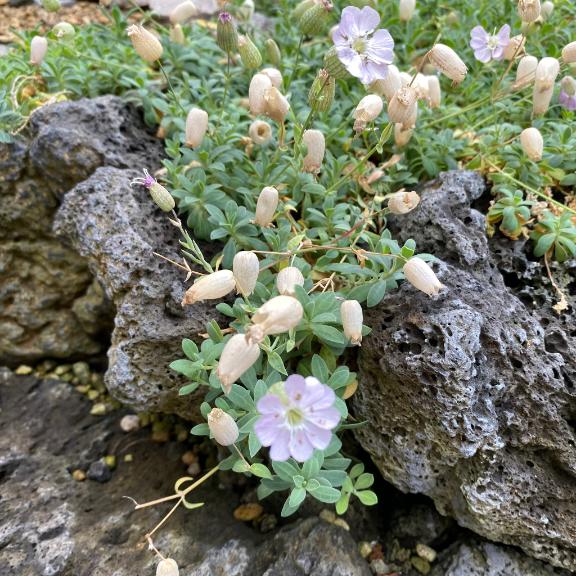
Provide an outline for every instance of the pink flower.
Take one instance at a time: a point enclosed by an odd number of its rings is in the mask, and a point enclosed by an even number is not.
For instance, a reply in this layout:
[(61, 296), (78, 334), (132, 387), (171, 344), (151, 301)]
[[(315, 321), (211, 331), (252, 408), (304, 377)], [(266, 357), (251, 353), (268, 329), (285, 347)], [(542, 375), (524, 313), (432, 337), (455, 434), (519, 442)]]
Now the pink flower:
[(510, 26), (507, 24), (500, 28), (497, 34), (489, 35), (481, 25), (477, 26), (472, 29), (470, 34), (471, 38), (470, 46), (474, 51), (474, 55), (476, 59), (483, 63), (488, 63), (491, 59), (498, 60), (503, 59), (504, 51), (510, 42)]
[(376, 80), (387, 78), (388, 67), (393, 61), (394, 56), (393, 52), (394, 42), (389, 32), (385, 29), (375, 30), (380, 22), (380, 16), (374, 9), (368, 6), (361, 9), (353, 6), (349, 6), (343, 9), (340, 23), (332, 36), (338, 57), (351, 75), (360, 79), (363, 84), (369, 84)]
[(334, 406), (336, 396), (333, 390), (313, 377), (305, 378), (299, 375), (290, 375), (285, 382), (273, 386), (270, 391), (258, 401), (257, 408), (261, 415), (254, 427), (255, 434), (263, 446), (269, 446), (271, 459), (277, 461), (287, 460), (290, 456), (300, 462), (305, 462), (311, 457), (314, 449), (324, 450), (328, 446), (332, 438), (332, 429), (336, 427), (340, 419), (340, 414)]

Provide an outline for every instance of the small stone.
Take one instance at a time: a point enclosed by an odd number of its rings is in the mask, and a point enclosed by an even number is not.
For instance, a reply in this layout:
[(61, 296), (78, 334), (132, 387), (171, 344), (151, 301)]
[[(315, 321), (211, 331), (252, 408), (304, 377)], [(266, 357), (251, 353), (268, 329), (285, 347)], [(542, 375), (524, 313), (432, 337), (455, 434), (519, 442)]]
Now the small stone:
[(425, 560), (430, 563), (434, 562), (437, 556), (437, 552), (432, 548), (426, 544), (418, 543), (416, 546), (416, 551), (417, 555)]
[(277, 517), (272, 514), (263, 514), (259, 520), (259, 526), (260, 532), (265, 533), (269, 532), (275, 529), (278, 523)]
[(187, 440), (189, 436), (189, 432), (188, 429), (182, 427), (178, 427), (176, 431), (176, 440), (179, 442), (183, 442)]
[(76, 389), (77, 391), (83, 394), (87, 394), (90, 390), (90, 387), (85, 385), (79, 385), (81, 386), (77, 386)]
[(101, 416), (106, 414), (107, 410), (106, 404), (102, 403), (97, 403), (92, 406), (90, 413), (92, 415)]
[(426, 575), (430, 572), (431, 568), (430, 564), (424, 559), (418, 556), (413, 556), (410, 560), (412, 565), (416, 570), (422, 574)]
[(336, 518), (333, 523), (336, 526), (338, 526), (342, 528), (347, 531), (350, 531), (350, 527), (349, 525), (344, 519), (340, 518)]
[(191, 451), (187, 451), (182, 455), (181, 459), (184, 464), (188, 466), (193, 463), (197, 462), (198, 459), (195, 453)]
[(371, 543), (366, 541), (363, 541), (358, 544), (359, 553), (363, 558), (367, 558), (371, 553), (373, 547)]
[(335, 522), (337, 518), (336, 514), (332, 511), (328, 509), (324, 509), (319, 513), (319, 517), (323, 520), (329, 523), (333, 523)]
[(86, 478), (86, 474), (83, 470), (79, 469), (77, 469), (72, 472), (72, 478), (76, 481), (80, 482), (85, 480)]
[(377, 559), (370, 562), (370, 567), (373, 572), (378, 575), (384, 575), (390, 573), (390, 567), (381, 559)]
[(85, 384), (89, 382), (91, 377), (89, 364), (85, 362), (77, 362), (72, 365), (72, 370), (75, 376), (79, 379), (80, 383)]
[(152, 441), (160, 443), (164, 443), (168, 442), (170, 438), (170, 434), (168, 430), (162, 429), (154, 429), (151, 436)]
[(93, 401), (95, 400), (100, 396), (100, 392), (96, 390), (90, 389), (92, 390), (89, 390), (87, 395), (89, 399)]
[(104, 463), (112, 470), (116, 467), (117, 463), (116, 458), (114, 455), (108, 455), (103, 458)]
[(132, 454), (128, 454), (124, 455), (124, 462), (131, 463), (129, 462), (133, 462), (134, 459)]
[(193, 477), (194, 477), (199, 475), (201, 471), (200, 464), (197, 462), (193, 462), (188, 466), (187, 470), (187, 474), (188, 474)]
[(261, 516), (263, 512), (263, 508), (260, 504), (256, 503), (246, 503), (248, 504), (243, 504), (234, 510), (234, 518), (241, 521), (247, 522), (252, 521), (256, 519)]
[(122, 417), (119, 424), (122, 431), (127, 433), (135, 431), (140, 428), (140, 420), (138, 416), (133, 414), (129, 414)]
[(89, 468), (87, 473), (87, 477), (91, 480), (101, 483), (107, 482), (111, 479), (112, 475), (111, 469), (108, 466), (103, 460), (99, 460), (92, 463)]
[(32, 373), (33, 372), (33, 368), (29, 366), (25, 365), (21, 365), (15, 370), (15, 374), (20, 375), (28, 375)]
[(58, 376), (62, 376), (65, 374), (69, 373), (71, 369), (71, 366), (66, 364), (62, 364), (64, 365), (57, 366), (54, 371), (54, 374)]

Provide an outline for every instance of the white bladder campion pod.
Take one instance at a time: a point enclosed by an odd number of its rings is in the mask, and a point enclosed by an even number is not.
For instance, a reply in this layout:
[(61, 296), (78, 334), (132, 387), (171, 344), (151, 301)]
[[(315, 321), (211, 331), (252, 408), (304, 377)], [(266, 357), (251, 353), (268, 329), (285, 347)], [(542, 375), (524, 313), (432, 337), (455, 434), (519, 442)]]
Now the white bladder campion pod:
[(248, 296), (252, 294), (255, 288), (258, 279), (259, 271), (259, 261), (257, 256), (254, 252), (248, 251), (239, 251), (234, 257), (232, 266), (238, 294), (239, 292), (244, 296)]
[(258, 343), (248, 340), (246, 334), (234, 334), (226, 343), (222, 352), (217, 366), (216, 373), (226, 394), (230, 392), (231, 387), (258, 359), (260, 355), (260, 350)]
[(563, 47), (562, 51), (562, 59), (564, 63), (571, 63), (576, 62), (576, 40)]
[(554, 91), (554, 84), (560, 69), (559, 61), (554, 58), (546, 57), (538, 62), (535, 74), (533, 93), (533, 115), (541, 115), (547, 112)]
[(266, 103), (265, 114), (278, 123), (282, 123), (286, 116), (290, 107), (288, 101), (285, 96), (281, 94), (279, 90), (274, 86), (267, 89), (264, 96)]
[(521, 145), (526, 155), (532, 160), (537, 162), (542, 159), (543, 148), (544, 144), (542, 136), (539, 130), (533, 127), (529, 127), (522, 131), (520, 138)]
[(264, 114), (267, 108), (266, 91), (272, 87), (272, 82), (268, 75), (257, 73), (252, 77), (249, 88), (249, 108), (251, 113), (255, 115)]
[(353, 113), (353, 116), (355, 120), (354, 125), (354, 131), (361, 131), (365, 129), (367, 123), (374, 121), (380, 114), (383, 108), (383, 100), (378, 94), (369, 94), (361, 99)]
[(407, 128), (417, 109), (417, 96), (416, 91), (413, 87), (405, 86), (398, 90), (391, 100), (388, 106), (388, 117), (392, 122), (401, 124)]
[(410, 140), (412, 136), (414, 130), (410, 128), (404, 129), (402, 124), (396, 123), (394, 126), (394, 134), (395, 144), (400, 148), (406, 145)]
[(518, 64), (514, 86), (517, 89), (532, 84), (535, 78), (535, 74), (538, 63), (538, 60), (535, 56), (527, 55), (520, 59)]
[(261, 306), (255, 313), (252, 318), (253, 325), (248, 329), (248, 337), (250, 341), (260, 343), (266, 335), (273, 335), (287, 332), (291, 329), (297, 327), (303, 316), (303, 310), (302, 306), (298, 300), (291, 296), (281, 295), (271, 299)]
[(323, 134), (320, 130), (310, 129), (304, 132), (302, 139), (302, 143), (306, 146), (307, 152), (303, 160), (303, 170), (306, 172), (315, 173), (320, 170), (325, 154), (325, 139)]
[(429, 59), (433, 66), (453, 81), (454, 85), (458, 84), (465, 79), (467, 72), (467, 67), (455, 51), (451, 48), (444, 44), (438, 43), (432, 48), (428, 54)]
[(172, 24), (184, 22), (194, 17), (198, 14), (198, 10), (193, 2), (189, 0), (187, 0), (176, 7), (170, 14), (170, 20)]
[(428, 75), (426, 77), (428, 85), (428, 100), (430, 108), (438, 108), (441, 104), (442, 94), (441, 89), (440, 82), (438, 77), (434, 75)]
[(375, 93), (384, 97), (389, 102), (397, 91), (402, 87), (402, 80), (400, 72), (395, 65), (388, 65), (388, 73), (386, 78), (374, 81), (370, 86), (370, 90)]
[(264, 68), (259, 72), (269, 77), (271, 81), (273, 86), (279, 89), (282, 87), (283, 79), (281, 72), (278, 69), (269, 67), (271, 68)]
[(414, 191), (400, 191), (391, 195), (388, 201), (388, 208), (392, 214), (401, 215), (408, 213), (418, 206), (420, 199), (419, 195)]
[(156, 36), (139, 24), (134, 24), (127, 28), (127, 33), (137, 54), (144, 60), (151, 63), (161, 58), (163, 52), (163, 48), (161, 43)]
[(193, 304), (199, 301), (217, 299), (224, 297), (235, 289), (236, 285), (233, 272), (230, 270), (222, 270), (200, 277), (186, 292), (181, 305)]
[(258, 145), (263, 145), (269, 142), (272, 138), (272, 129), (269, 123), (261, 120), (256, 120), (251, 123), (249, 130), (249, 136), (254, 143)]
[(399, 18), (403, 21), (407, 21), (411, 20), (414, 14), (416, 6), (416, 0), (399, 0)]
[(341, 305), (340, 309), (343, 329), (345, 335), (353, 345), (360, 345), (362, 340), (363, 313), (362, 308), (359, 302), (355, 300), (346, 300)]
[(540, 16), (541, 10), (540, 0), (518, 0), (518, 13), (523, 22), (534, 22)]
[(179, 569), (176, 561), (170, 558), (162, 559), (157, 566), (156, 572), (156, 576), (179, 576)]
[(42, 36), (36, 36), (31, 40), (30, 51), (30, 63), (34, 65), (40, 65), (45, 57), (48, 47), (48, 42), (46, 38)]
[(229, 446), (235, 443), (239, 435), (239, 430), (235, 421), (230, 415), (219, 408), (213, 408), (207, 416), (207, 422), (211, 433), (217, 443), (223, 446)]
[(443, 286), (438, 279), (430, 266), (420, 258), (416, 257), (411, 257), (403, 267), (403, 270), (406, 280), (419, 290), (431, 296), (438, 294)]
[(198, 108), (194, 108), (189, 111), (187, 116), (185, 132), (186, 145), (192, 148), (198, 148), (202, 143), (208, 127), (208, 115), (206, 111)]
[(289, 266), (281, 270), (276, 277), (276, 285), (278, 290), (281, 295), (285, 295), (294, 296), (296, 286), (303, 286), (305, 281), (304, 277), (299, 269), (293, 266)]
[(277, 189), (271, 186), (269, 186), (262, 189), (258, 198), (257, 202), (254, 222), (261, 226), (269, 226), (273, 220), (276, 209), (277, 209), (279, 197)]

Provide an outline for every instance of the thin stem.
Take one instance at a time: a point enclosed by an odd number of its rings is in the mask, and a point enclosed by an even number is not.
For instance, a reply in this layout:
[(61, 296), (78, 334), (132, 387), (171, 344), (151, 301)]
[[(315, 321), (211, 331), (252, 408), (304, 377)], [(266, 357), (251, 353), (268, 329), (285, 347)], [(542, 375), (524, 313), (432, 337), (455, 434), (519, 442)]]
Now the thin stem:
[(183, 113), (186, 114), (186, 111), (181, 104), (175, 92), (171, 82), (161, 62), (159, 60), (158, 62), (159, 68), (161, 71), (168, 85), (169, 89), (174, 101)]
[(544, 259), (545, 265), (547, 272), (548, 277), (553, 287), (559, 296), (560, 298), (557, 304), (552, 308), (559, 313), (564, 310), (568, 309), (568, 302), (565, 294), (559, 286), (555, 281), (553, 277), (549, 266), (548, 257), (548, 251), (544, 255)]
[(162, 519), (146, 536), (147, 539), (151, 537), (161, 526), (165, 524), (170, 517), (177, 509), (183, 501), (184, 497), (182, 496), (179, 500)]
[(296, 57), (293, 68), (292, 67), (291, 73), (286, 85), (286, 91), (287, 93), (289, 89), (295, 74), (297, 66), (298, 66), (300, 57), (301, 50), (304, 38), (304, 34), (301, 34), (298, 45)]
[(248, 461), (246, 460), (244, 456), (239, 449), (236, 444), (233, 444), (233, 446), (236, 451), (238, 455), (247, 467), (250, 467), (250, 465)]

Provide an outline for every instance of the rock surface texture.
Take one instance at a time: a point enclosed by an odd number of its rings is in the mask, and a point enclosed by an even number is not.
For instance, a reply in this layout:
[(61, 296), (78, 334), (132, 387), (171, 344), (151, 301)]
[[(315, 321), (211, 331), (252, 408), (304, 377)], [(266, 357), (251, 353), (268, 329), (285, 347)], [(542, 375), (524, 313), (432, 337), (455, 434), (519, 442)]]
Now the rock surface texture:
[(100, 166), (130, 167), (157, 166), (162, 153), (162, 144), (148, 133), (136, 111), (116, 97), (103, 97), (94, 99), (60, 103), (41, 108), (31, 117), (26, 136), (14, 143), (0, 145), (0, 322), (0, 363), (32, 362), (38, 359), (80, 357), (103, 352), (111, 322), (111, 308), (99, 284), (94, 282), (85, 260), (55, 237), (52, 232), (52, 221), (63, 196), (70, 188), (87, 178)]
[[(431, 497), (441, 513), (455, 517), (459, 524), (491, 539), (519, 546), (530, 555), (576, 571), (576, 394), (573, 315), (560, 318), (551, 310), (555, 294), (541, 279), (536, 288), (523, 288), (522, 282), (545, 274), (540, 266), (501, 242), (492, 252), (485, 234), (482, 214), (470, 207), (485, 191), (483, 180), (473, 173), (447, 173), (423, 189), (420, 208), (392, 222), (402, 240), (415, 238), (419, 251), (435, 253), (444, 261), (435, 267), (445, 290), (432, 300), (406, 283), (385, 298), (380, 306), (366, 314), (366, 322), (374, 331), (363, 345), (359, 358), (360, 386), (354, 398), (355, 416), (369, 423), (356, 433), (385, 478), (405, 492), (423, 493)], [(574, 295), (574, 276), (564, 279), (568, 290)], [(516, 574), (490, 570), (471, 574)], [(449, 574), (468, 574), (452, 570)]]

